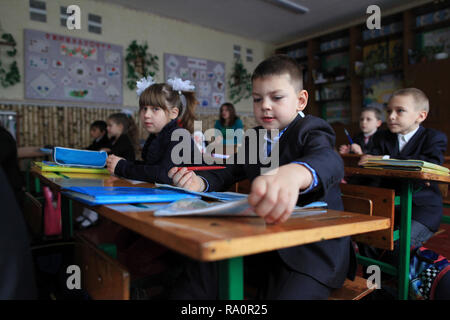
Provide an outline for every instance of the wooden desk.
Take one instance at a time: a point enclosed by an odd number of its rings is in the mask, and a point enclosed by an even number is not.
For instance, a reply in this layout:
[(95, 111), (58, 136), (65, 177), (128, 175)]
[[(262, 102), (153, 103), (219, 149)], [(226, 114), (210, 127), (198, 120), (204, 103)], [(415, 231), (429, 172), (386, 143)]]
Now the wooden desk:
[(400, 204), (401, 208), (401, 214), (399, 230), (399, 266), (397, 270), (399, 283), (399, 299), (408, 300), (409, 278), (410, 245), (411, 239), (412, 194), (413, 192), (413, 184), (414, 180), (424, 180), (433, 181), (450, 184), (450, 176), (445, 176), (429, 173), (413, 171), (392, 170), (384, 169), (376, 169), (356, 167), (345, 167), (345, 176), (358, 175), (391, 178), (399, 179), (401, 186), (401, 192), (399, 200), (396, 204)]
[[(41, 183), (47, 186), (54, 192), (60, 192), (62, 188), (66, 187), (77, 186), (127, 186), (154, 187), (154, 184), (143, 182), (135, 183), (129, 180), (123, 179), (107, 174), (66, 173), (68, 172), (61, 173), (42, 171), (39, 167), (33, 166), (31, 169), (31, 174), (35, 176), (37, 184)], [(63, 239), (68, 240), (73, 237), (73, 219), (72, 200), (66, 197), (61, 197), (62, 225), (62, 235)]]
[(48, 154), (41, 151), (40, 148), (41, 147), (20, 147), (16, 150), (18, 150), (18, 158), (20, 159), (27, 158), (44, 157), (48, 156)]
[(239, 217), (233, 218), (215, 217), (154, 217), (152, 211), (129, 211), (120, 210), (119, 205), (90, 207), (103, 216), (115, 222), (180, 253), (200, 261), (219, 261), (221, 299), (243, 299), (243, 256), (265, 252), (293, 246), (389, 228), (391, 223), (390, 219), (347, 212), (329, 210), (325, 213), (306, 217), (293, 217), (281, 225), (267, 225), (263, 219), (255, 217)]
[[(129, 210), (130, 206), (114, 204), (88, 207), (116, 223), (132, 230), (177, 252), (201, 261), (219, 261), (221, 285), (221, 298), (228, 299), (243, 299), (243, 256), (299, 245), (346, 236), (385, 229), (390, 227), (391, 219), (353, 213), (330, 210), (326, 213), (303, 217), (294, 217), (279, 225), (267, 225), (263, 219), (255, 217), (218, 218), (210, 217), (153, 217), (153, 211), (143, 209)], [(60, 191), (64, 184), (81, 185), (90, 183), (88, 178), (81, 181), (52, 176), (52, 174), (40, 172), (39, 168), (34, 168), (33, 172), (44, 182)], [(106, 177), (91, 177), (100, 184), (118, 186), (130, 185), (130, 181), (108, 176)], [(151, 183), (143, 183), (134, 185), (141, 186), (154, 187)], [(62, 217), (67, 216), (71, 219), (70, 213), (63, 212)], [(62, 207), (65, 212), (68, 207)]]

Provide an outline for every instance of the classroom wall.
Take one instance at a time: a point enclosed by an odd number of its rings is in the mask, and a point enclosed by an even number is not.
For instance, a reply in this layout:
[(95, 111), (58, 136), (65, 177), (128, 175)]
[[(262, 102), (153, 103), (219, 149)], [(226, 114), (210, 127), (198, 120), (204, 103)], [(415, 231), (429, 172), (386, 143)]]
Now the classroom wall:
[[(12, 87), (4, 88), (0, 86), (0, 102), (24, 101), (24, 64), (23, 29), (32, 29), (109, 43), (123, 46), (124, 54), (132, 40), (137, 40), (139, 44), (147, 41), (150, 53), (158, 55), (159, 59), (160, 70), (156, 76), (159, 81), (164, 80), (163, 53), (170, 53), (225, 62), (227, 75), (231, 72), (233, 63), (233, 45), (240, 45), (242, 56), (245, 57), (245, 51), (248, 47), (253, 50), (253, 62), (244, 62), (244, 65), (250, 73), (260, 61), (274, 52), (274, 46), (270, 44), (245, 38), (167, 18), (134, 10), (111, 4), (89, 0), (47, 0), (47, 23), (31, 21), (29, 17), (29, 0), (0, 0), (0, 19), (2, 32), (11, 33), (16, 40), (18, 53), (15, 58), (18, 64), (22, 81)], [(81, 9), (81, 30), (70, 30), (60, 25), (60, 6), (67, 6), (71, 4), (77, 4)], [(102, 15), (102, 34), (100, 35), (88, 32), (87, 23), (88, 13)], [(123, 106), (131, 108), (137, 107), (136, 93), (126, 87), (126, 70), (124, 69), (123, 89), (124, 97)], [(236, 104), (237, 111), (241, 113), (252, 113), (252, 99), (247, 99)], [(61, 105), (72, 105), (67, 102), (62, 102)]]

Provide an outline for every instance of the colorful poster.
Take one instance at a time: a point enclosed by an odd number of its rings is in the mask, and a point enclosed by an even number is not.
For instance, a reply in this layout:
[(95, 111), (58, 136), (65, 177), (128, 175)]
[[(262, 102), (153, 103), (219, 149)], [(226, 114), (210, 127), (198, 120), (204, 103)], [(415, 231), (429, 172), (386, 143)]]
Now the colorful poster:
[(403, 82), (401, 76), (396, 74), (388, 74), (377, 77), (364, 79), (364, 99), (363, 103), (364, 107), (370, 106), (380, 108), (382, 111), (388, 101), (390, 97), (394, 91), (403, 87)]
[(91, 102), (122, 105), (123, 101), (122, 86), (122, 46), (115, 45), (45, 32), (25, 29), (24, 34), (25, 97), (31, 99), (60, 100), (66, 101)]
[(195, 86), (196, 90), (196, 96), (199, 103), (199, 107), (210, 108), (219, 108), (221, 104), (225, 102), (225, 63), (208, 60), (166, 53), (164, 56), (164, 60), (165, 80), (175, 77), (179, 77), (185, 80), (191, 80)]

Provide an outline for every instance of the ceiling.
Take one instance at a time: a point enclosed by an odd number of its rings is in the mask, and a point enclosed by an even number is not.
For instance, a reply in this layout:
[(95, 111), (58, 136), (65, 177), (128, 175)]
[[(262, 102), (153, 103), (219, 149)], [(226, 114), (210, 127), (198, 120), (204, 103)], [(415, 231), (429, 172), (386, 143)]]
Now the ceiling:
[(198, 25), (256, 40), (271, 43), (275, 45), (285, 43), (312, 34), (357, 20), (363, 21), (367, 15), (366, 10), (369, 5), (376, 4), (381, 8), (381, 15), (383, 19), (383, 12), (391, 11), (400, 6), (413, 3), (419, 1), (402, 0), (290, 0), (308, 8), (309, 12), (305, 14), (296, 14), (273, 4), (272, 0), (97, 0), (104, 2), (117, 4), (129, 8), (183, 21), (191, 24)]

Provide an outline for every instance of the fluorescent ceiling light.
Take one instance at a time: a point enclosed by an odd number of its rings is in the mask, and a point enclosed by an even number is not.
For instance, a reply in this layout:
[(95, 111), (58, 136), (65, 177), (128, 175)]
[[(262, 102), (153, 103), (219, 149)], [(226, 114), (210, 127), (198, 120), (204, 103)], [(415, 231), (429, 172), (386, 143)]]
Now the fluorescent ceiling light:
[(276, 5), (293, 12), (299, 14), (303, 14), (309, 12), (309, 9), (306, 7), (288, 0), (267, 0), (269, 1)]

